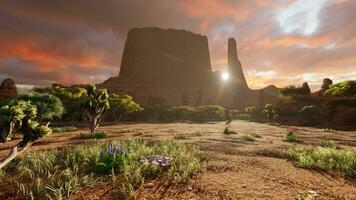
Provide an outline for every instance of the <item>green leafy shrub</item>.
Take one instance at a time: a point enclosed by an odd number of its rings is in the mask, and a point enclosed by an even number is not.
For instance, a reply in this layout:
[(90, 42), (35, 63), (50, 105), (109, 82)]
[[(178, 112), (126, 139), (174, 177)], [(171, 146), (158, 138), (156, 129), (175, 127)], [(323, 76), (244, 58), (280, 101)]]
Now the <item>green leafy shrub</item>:
[(235, 116), (234, 115), (233, 119), (242, 120), (249, 120), (250, 118), (249, 114), (239, 114)]
[(337, 170), (347, 175), (352, 177), (356, 177), (356, 151), (352, 149), (348, 150), (339, 150), (334, 148), (314, 147), (303, 147), (301, 148), (294, 149), (287, 152), (291, 159), (295, 160), (298, 166), (306, 168), (313, 168), (327, 170)]
[(355, 96), (356, 94), (356, 81), (354, 80), (347, 80), (349, 81), (345, 81), (335, 84), (331, 85), (324, 93), (324, 95), (328, 96), (347, 97)]
[(84, 134), (81, 133), (80, 136), (80, 138), (85, 139), (99, 139), (108, 138), (109, 136), (110, 135), (106, 132), (102, 130), (99, 130), (94, 133)]
[(112, 171), (113, 170), (117, 170), (122, 171), (122, 170), (125, 166), (126, 161), (127, 157), (127, 151), (123, 148), (121, 144), (117, 144), (119, 145), (117, 147), (111, 144), (107, 146), (100, 149), (99, 156), (99, 160), (96, 166), (96, 171), (100, 173), (107, 173)]
[(309, 105), (307, 106), (303, 106), (299, 111), (298, 109), (298, 114), (304, 116), (314, 116), (319, 114), (320, 112), (319, 108), (313, 105)]
[(255, 137), (251, 136), (253, 135), (247, 134), (243, 136), (243, 139), (247, 141), (255, 141)]
[(268, 121), (273, 122), (279, 118), (279, 109), (278, 109), (271, 104), (266, 104), (263, 110), (262, 111), (263, 114)]
[(290, 142), (295, 142), (296, 140), (296, 134), (295, 136), (294, 132), (290, 131), (286, 131), (283, 136), (283, 141)]

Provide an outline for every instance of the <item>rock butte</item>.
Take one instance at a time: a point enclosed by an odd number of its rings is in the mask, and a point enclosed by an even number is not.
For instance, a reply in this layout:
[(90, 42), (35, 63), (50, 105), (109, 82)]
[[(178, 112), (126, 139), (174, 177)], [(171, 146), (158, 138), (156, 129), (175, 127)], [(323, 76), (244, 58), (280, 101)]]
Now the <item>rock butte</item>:
[(152, 28), (133, 28), (128, 34), (124, 49), (119, 76), (110, 78), (98, 86), (120, 94), (128, 94), (134, 97), (136, 101), (144, 105), (156, 105), (160, 104), (173, 105), (193, 105), (214, 104), (236, 108), (240, 108), (248, 106), (260, 106), (269, 103), (277, 103), (278, 89), (274, 86), (269, 86), (260, 90), (253, 90), (249, 89), (238, 57), (235, 38), (228, 39), (228, 72), (230, 76), (228, 81), (221, 81), (220, 72), (213, 72), (211, 67), (210, 56), (208, 45), (208, 37), (183, 30)]
[(17, 93), (17, 88), (14, 81), (11, 79), (6, 79), (4, 80), (3, 80), (0, 86), (0, 99), (9, 99), (17, 96), (18, 92)]

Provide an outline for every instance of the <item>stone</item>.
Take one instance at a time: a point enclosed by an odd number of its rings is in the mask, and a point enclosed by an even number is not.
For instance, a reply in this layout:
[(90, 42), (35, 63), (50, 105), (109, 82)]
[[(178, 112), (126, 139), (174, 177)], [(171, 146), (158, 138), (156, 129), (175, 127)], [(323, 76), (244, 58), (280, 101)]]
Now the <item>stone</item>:
[(221, 80), (220, 72), (214, 72), (211, 67), (208, 38), (202, 35), (183, 30), (152, 28), (133, 28), (128, 34), (124, 49), (119, 76), (110, 78), (97, 86), (100, 88), (105, 88), (112, 92), (120, 94), (128, 94), (134, 97), (135, 101), (146, 106), (163, 105), (200, 105), (213, 104), (238, 108), (249, 106), (257, 106), (268, 103), (271, 99), (274, 100), (278, 97), (278, 90), (276, 87), (259, 90), (253, 90), (249, 89), (243, 72), (241, 63), (238, 58), (236, 41), (233, 37), (228, 40), (228, 69), (231, 79), (225, 83)]
[(10, 99), (17, 96), (18, 95), (17, 88), (15, 82), (11, 79), (6, 79), (2, 81), (0, 87), (0, 99)]

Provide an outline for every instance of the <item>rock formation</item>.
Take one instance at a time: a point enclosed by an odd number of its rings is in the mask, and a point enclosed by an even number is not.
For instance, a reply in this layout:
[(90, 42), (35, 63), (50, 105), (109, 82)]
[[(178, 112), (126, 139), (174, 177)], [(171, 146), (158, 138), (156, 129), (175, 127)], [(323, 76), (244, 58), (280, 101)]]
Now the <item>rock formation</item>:
[(324, 78), (323, 81), (321, 88), (321, 89), (314, 93), (314, 95), (319, 96), (323, 96), (323, 93), (327, 90), (329, 89), (330, 85), (334, 84), (333, 83), (333, 81), (332, 80), (328, 78)]
[(0, 86), (0, 99), (9, 99), (14, 97), (17, 96), (18, 92), (17, 93), (17, 88), (14, 81), (11, 79), (7, 79), (3, 80)]
[(169, 29), (165, 30), (158, 28), (133, 28), (128, 34), (124, 49), (119, 76), (110, 78), (97, 86), (106, 88), (111, 92), (128, 94), (134, 97), (137, 102), (146, 105), (165, 104), (174, 105), (218, 104), (223, 106), (240, 107), (262, 104), (259, 97), (263, 91), (254, 91), (249, 89), (238, 57), (235, 38), (228, 39), (228, 69), (230, 76), (230, 80), (225, 83), (221, 80), (220, 72), (213, 72), (211, 68), (210, 57), (207, 37), (182, 30), (177, 30)]

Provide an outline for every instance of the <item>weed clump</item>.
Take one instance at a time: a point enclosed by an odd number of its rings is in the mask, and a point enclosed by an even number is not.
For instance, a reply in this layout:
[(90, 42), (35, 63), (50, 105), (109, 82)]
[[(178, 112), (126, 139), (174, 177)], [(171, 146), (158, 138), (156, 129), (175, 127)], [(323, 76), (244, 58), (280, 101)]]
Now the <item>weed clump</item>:
[(108, 138), (109, 136), (109, 134), (103, 130), (99, 130), (99, 131), (94, 133), (86, 134), (81, 133), (80, 136), (81, 139), (101, 139)]
[(233, 134), (237, 134), (237, 132), (233, 130), (231, 130), (227, 127), (226, 127), (223, 132), (223, 134), (228, 135)]
[(334, 148), (316, 147), (304, 147), (296, 149), (290, 150), (287, 153), (290, 158), (296, 161), (297, 165), (301, 167), (328, 170), (337, 170), (347, 175), (352, 177), (356, 177), (356, 151), (352, 149), (348, 150), (339, 150)]
[(338, 147), (336, 143), (334, 141), (330, 140), (321, 140), (320, 142), (320, 146), (323, 147), (328, 148), (332, 148), (337, 149)]
[(286, 131), (283, 136), (283, 141), (290, 142), (295, 142), (296, 140), (296, 134), (295, 136), (294, 132), (290, 131)]
[(77, 127), (73, 126), (61, 126), (59, 127), (51, 127), (53, 132), (54, 133), (69, 132), (77, 131), (78, 129)]

